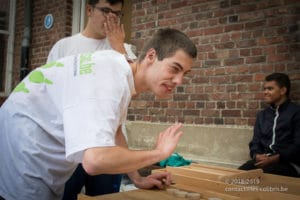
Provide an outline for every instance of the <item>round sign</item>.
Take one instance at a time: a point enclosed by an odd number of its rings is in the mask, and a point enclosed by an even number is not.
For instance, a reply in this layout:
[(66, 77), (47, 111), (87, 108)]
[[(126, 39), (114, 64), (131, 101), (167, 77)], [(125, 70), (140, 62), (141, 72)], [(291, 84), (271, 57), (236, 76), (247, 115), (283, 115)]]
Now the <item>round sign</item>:
[(53, 15), (51, 14), (47, 14), (44, 19), (44, 26), (46, 29), (50, 29), (53, 25), (53, 20), (54, 22)]

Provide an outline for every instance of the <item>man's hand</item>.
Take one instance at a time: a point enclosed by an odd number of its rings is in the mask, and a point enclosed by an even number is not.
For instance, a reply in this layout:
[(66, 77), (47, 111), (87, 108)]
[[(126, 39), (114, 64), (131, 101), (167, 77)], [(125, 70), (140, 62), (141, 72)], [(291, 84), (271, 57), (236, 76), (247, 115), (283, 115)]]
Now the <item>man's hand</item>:
[(164, 189), (165, 186), (169, 186), (171, 183), (171, 174), (168, 172), (161, 172), (163, 173), (158, 173), (152, 174), (146, 177), (139, 176), (132, 180), (134, 182), (135, 186), (141, 189), (150, 189), (156, 187), (160, 189)]
[(267, 154), (256, 154), (255, 158), (256, 162), (259, 162), (264, 160), (268, 158)]
[(265, 155), (264, 159), (260, 159), (262, 160), (256, 162), (255, 165), (255, 166), (259, 168), (263, 168), (279, 162), (280, 158), (280, 155), (278, 154), (273, 155), (269, 156)]
[(162, 160), (170, 156), (174, 151), (179, 141), (179, 140), (183, 134), (183, 132), (178, 130), (182, 127), (182, 124), (180, 122), (179, 124), (175, 124), (169, 127), (164, 131), (160, 133), (157, 139), (156, 144), (155, 150), (158, 150), (160, 153), (160, 160)]
[(119, 21), (119, 19), (114, 15), (110, 13), (107, 17), (106, 20), (106, 22), (104, 24), (105, 33), (108, 40), (112, 48), (117, 51), (123, 54), (127, 53), (126, 52), (124, 47), (125, 33), (124, 26), (122, 23), (120, 26)]

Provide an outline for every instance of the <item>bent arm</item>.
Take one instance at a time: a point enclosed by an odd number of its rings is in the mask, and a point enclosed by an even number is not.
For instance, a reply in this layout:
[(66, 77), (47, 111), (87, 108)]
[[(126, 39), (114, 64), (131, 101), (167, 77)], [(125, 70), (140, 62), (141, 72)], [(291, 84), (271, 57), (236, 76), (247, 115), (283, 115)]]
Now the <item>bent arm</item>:
[(160, 153), (158, 150), (144, 151), (133, 151), (123, 147), (117, 146), (112, 147), (99, 147), (87, 149), (84, 154), (83, 160), (82, 164), (86, 172), (91, 175), (104, 174), (108, 174), (127, 173), (152, 164), (157, 162), (161, 159), (160, 157)]
[(120, 146), (106, 147), (98, 147), (86, 149), (84, 153), (82, 164), (86, 172), (91, 175), (95, 175), (105, 173), (107, 174), (124, 173), (132, 172), (141, 168), (151, 165), (160, 161), (168, 157), (172, 154), (176, 147), (183, 132), (178, 130), (182, 127), (182, 124), (176, 124), (169, 127), (164, 131), (160, 133), (157, 140), (155, 149), (146, 151), (129, 150), (122, 141), (118, 139), (118, 137), (125, 138), (119, 135), (120, 129), (119, 127), (116, 137), (116, 144)]
[(263, 154), (264, 152), (264, 148), (263, 150), (260, 142), (262, 135), (261, 137), (260, 121), (261, 119), (259, 113), (256, 118), (256, 120), (254, 128), (254, 132), (253, 137), (250, 143), (249, 142), (250, 156), (253, 160), (254, 158), (255, 160), (256, 154)]

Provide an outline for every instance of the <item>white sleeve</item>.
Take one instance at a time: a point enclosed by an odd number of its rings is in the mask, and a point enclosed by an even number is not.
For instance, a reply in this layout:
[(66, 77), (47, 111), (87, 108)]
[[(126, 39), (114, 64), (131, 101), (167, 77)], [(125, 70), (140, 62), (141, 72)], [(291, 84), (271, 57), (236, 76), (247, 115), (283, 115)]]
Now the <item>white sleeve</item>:
[(64, 128), (65, 136), (66, 154), (67, 160), (80, 163), (82, 160), (83, 153), (87, 148), (110, 146), (115, 146), (115, 134), (119, 125), (118, 110), (117, 108), (119, 107), (118, 102), (112, 102), (108, 100), (95, 100), (90, 99), (80, 103), (80, 104), (68, 108), (64, 110)]
[(130, 44), (124, 43), (124, 47), (128, 56), (128, 58), (132, 60), (136, 60), (136, 58), (137, 58), (132, 49), (133, 46)]
[[(87, 148), (106, 146), (115, 146), (115, 135), (123, 117), (122, 103), (125, 94), (128, 93), (125, 78), (121, 74), (123, 73), (118, 69), (122, 69), (117, 62), (111, 62), (110, 60), (97, 57), (98, 60), (93, 62), (98, 63), (93, 68), (93, 73), (74, 76), (76, 77), (70, 76), (68, 82), (66, 80), (64, 96), (64, 111), (63, 115), (66, 151), (66, 159), (73, 162), (81, 162), (83, 153)], [(119, 68), (114, 70), (113, 68)]]

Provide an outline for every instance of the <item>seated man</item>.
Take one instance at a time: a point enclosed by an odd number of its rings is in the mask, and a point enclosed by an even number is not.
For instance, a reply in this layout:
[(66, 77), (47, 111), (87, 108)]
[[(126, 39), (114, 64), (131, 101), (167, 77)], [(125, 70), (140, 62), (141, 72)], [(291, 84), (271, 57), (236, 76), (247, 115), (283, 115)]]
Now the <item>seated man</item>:
[(289, 99), (290, 85), (289, 77), (285, 74), (281, 73), (274, 73), (269, 75), (265, 78), (264, 91), (265, 102), (271, 105), (269, 107), (258, 113), (254, 129), (254, 134), (252, 140), (249, 145), (250, 149), (250, 155), (252, 159), (243, 164), (239, 169), (246, 170), (261, 168), (266, 173), (295, 177), (299, 177), (300, 171), (300, 106), (294, 103)]

